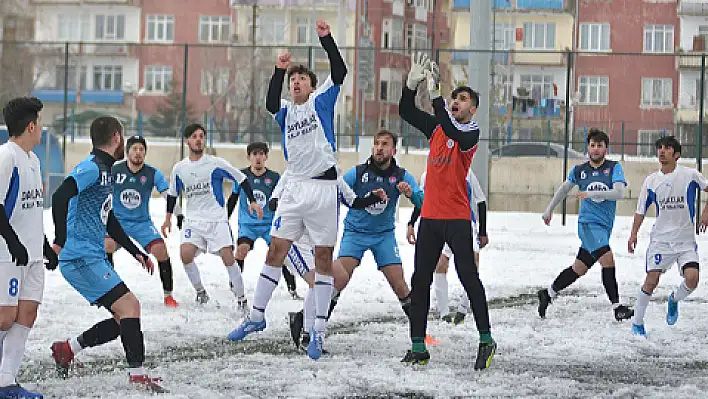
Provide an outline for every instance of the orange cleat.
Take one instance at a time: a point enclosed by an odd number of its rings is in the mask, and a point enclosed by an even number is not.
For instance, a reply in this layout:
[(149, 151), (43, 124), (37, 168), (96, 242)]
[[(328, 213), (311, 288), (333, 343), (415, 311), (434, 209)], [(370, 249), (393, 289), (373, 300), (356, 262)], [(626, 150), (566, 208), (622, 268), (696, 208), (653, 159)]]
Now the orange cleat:
[(163, 380), (160, 378), (152, 378), (145, 375), (129, 375), (129, 383), (135, 386), (141, 388), (157, 393), (165, 393), (170, 391), (157, 384)]
[(180, 305), (179, 304), (170, 294), (170, 296), (166, 296), (164, 299), (164, 305), (171, 308), (176, 308)]
[(440, 341), (436, 339), (431, 336), (426, 334), (425, 340), (424, 341), (426, 345), (431, 346), (438, 346), (440, 343)]

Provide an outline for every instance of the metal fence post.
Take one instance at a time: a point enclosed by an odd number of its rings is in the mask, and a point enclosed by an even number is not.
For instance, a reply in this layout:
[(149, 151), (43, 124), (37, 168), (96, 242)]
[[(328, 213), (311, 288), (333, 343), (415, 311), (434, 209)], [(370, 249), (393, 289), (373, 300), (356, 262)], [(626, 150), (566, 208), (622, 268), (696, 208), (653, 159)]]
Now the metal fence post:
[[(702, 173), (702, 131), (704, 115), (705, 91), (706, 55), (702, 53), (701, 60), (700, 93), (699, 107), (697, 136), (697, 165), (698, 171)], [(700, 220), (701, 202), (701, 191), (699, 188), (697, 195), (696, 220)], [(696, 223), (696, 233), (699, 233), (699, 228), (700, 224)]]
[[(187, 83), (188, 59), (189, 45), (185, 43), (184, 48), (184, 59), (183, 70), (182, 95), (181, 124), (180, 133), (183, 131), (187, 124)], [(181, 139), (180, 142), (180, 159), (184, 159), (185, 145), (185, 140)], [(181, 133), (177, 136), (181, 138)]]
[(621, 160), (624, 161), (625, 149), (625, 123), (626, 122), (622, 121), (621, 126)]
[[(572, 67), (572, 52), (568, 51), (566, 55), (567, 57), (566, 84), (565, 107), (565, 126), (564, 149), (563, 179), (568, 175), (568, 153), (570, 129), (570, 118), (571, 114), (570, 109), (570, 87)], [(567, 201), (564, 197), (562, 204), (562, 224), (564, 227), (566, 223)]]
[(62, 159), (65, 164), (66, 161), (66, 141), (68, 110), (68, 78), (69, 72), (68, 68), (69, 60), (69, 44), (70, 43), (66, 42), (64, 48), (64, 84), (63, 91), (64, 89), (63, 108), (62, 136)]

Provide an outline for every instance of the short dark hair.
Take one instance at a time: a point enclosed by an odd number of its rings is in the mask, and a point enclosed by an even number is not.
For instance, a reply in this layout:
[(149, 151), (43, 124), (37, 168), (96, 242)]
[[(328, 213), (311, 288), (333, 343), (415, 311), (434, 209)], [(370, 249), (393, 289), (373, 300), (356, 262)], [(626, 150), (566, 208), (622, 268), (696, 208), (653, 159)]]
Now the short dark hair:
[(138, 143), (143, 145), (143, 146), (146, 152), (147, 150), (147, 146), (146, 141), (143, 137), (138, 135), (134, 135), (129, 138), (128, 139), (126, 143), (126, 152), (128, 152), (133, 145)]
[(117, 133), (122, 135), (123, 131), (123, 126), (117, 118), (110, 116), (103, 116), (95, 119), (90, 126), (90, 137), (94, 148), (104, 147), (110, 145), (113, 135)]
[(198, 130), (201, 130), (206, 134), (207, 131), (204, 126), (198, 123), (194, 123), (185, 127), (184, 131), (183, 132), (183, 138), (185, 139), (190, 138), (192, 134)]
[(452, 91), (451, 96), (453, 99), (459, 94), (464, 92), (468, 93), (470, 97), (474, 103), (475, 107), (479, 107), (480, 100), (479, 95), (479, 93), (475, 91), (471, 88), (468, 86), (459, 86)]
[(30, 122), (36, 122), (39, 116), (39, 112), (43, 109), (43, 103), (38, 99), (34, 97), (21, 97), (10, 100), (3, 109), (3, 115), (8, 131), (10, 137), (22, 135)]
[(591, 128), (587, 135), (586, 140), (588, 144), (592, 141), (600, 142), (601, 141), (605, 143), (606, 147), (609, 147), (609, 138), (607, 134), (602, 130), (595, 128)]
[(669, 147), (673, 148), (674, 153), (681, 153), (681, 145), (677, 139), (673, 136), (665, 136), (660, 138), (655, 142), (655, 146), (657, 150), (662, 146)]
[(388, 136), (392, 139), (393, 145), (395, 148), (397, 145), (398, 138), (396, 134), (390, 131), (386, 130), (381, 130), (375, 134), (374, 137), (377, 138), (383, 136)]
[(253, 153), (258, 152), (262, 152), (267, 155), (269, 153), (269, 149), (267, 143), (263, 142), (252, 142), (254, 143), (250, 143), (247, 147), (247, 155), (250, 155), (249, 156)]
[(307, 74), (311, 80), (311, 84), (312, 88), (317, 88), (317, 77), (315, 73), (310, 70), (310, 69), (303, 65), (297, 65), (289, 68), (287, 74), (288, 81), (292, 75), (296, 73), (301, 74)]

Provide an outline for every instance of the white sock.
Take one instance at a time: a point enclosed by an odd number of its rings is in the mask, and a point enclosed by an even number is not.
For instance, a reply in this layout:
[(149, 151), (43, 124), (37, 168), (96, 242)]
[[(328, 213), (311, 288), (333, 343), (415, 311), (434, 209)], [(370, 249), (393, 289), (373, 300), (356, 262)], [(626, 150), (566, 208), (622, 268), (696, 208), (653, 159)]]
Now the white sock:
[(4, 339), (8, 331), (9, 330), (0, 330), (0, 363), (2, 360), (2, 355), (3, 345)]
[(139, 367), (137, 368), (129, 368), (129, 375), (132, 376), (139, 376), (146, 375), (146, 372), (144, 368), (143, 367)]
[(229, 277), (231, 289), (235, 296), (239, 299), (243, 299), (245, 296), (245, 292), (244, 285), (240, 268), (237, 264), (226, 267)]
[(682, 300), (684, 299), (691, 294), (694, 290), (690, 289), (686, 286), (686, 283), (684, 279), (679, 286), (677, 290), (673, 295), (673, 299), (677, 302)]
[(31, 329), (15, 322), (8, 331), (4, 339), (2, 362), (0, 365), (0, 386), (8, 386), (16, 383), (15, 377), (19, 371), (21, 362), (24, 355), (27, 339)]
[(643, 289), (640, 289), (640, 292), (637, 298), (634, 311), (635, 311), (633, 320), (633, 324), (640, 325), (644, 325), (644, 318), (647, 307), (651, 297), (651, 294), (647, 294)]
[(314, 325), (315, 321), (316, 309), (314, 289), (310, 287), (305, 294), (304, 305), (304, 323), (303, 327), (304, 331), (309, 332)]
[(329, 309), (330, 302), (332, 297), (332, 293), (334, 278), (333, 276), (324, 275), (317, 272), (315, 272), (314, 288), (316, 313), (316, 318), (314, 324), (314, 330), (318, 332), (324, 332), (326, 328), (326, 319)]
[(79, 353), (79, 352), (83, 350), (83, 348), (79, 342), (78, 341), (78, 337), (76, 337), (69, 340), (69, 344), (73, 354), (75, 355)]
[(264, 320), (265, 316), (265, 311), (274, 291), (278, 284), (282, 274), (282, 267), (277, 267), (266, 265), (264, 265), (256, 284), (256, 287), (253, 299), (253, 306), (250, 313), (250, 320), (259, 322)]
[(458, 306), (458, 312), (465, 314), (469, 313), (470, 309), (470, 302), (468, 297), (465, 291), (463, 290), (462, 294), (460, 296), (460, 302)]
[(441, 317), (446, 316), (449, 312), (449, 305), (448, 288), (447, 277), (446, 273), (434, 273), (433, 280), (436, 302), (436, 307)]
[(193, 262), (185, 265), (184, 266), (185, 271), (191, 283), (196, 291), (203, 291), (204, 288), (201, 282), (200, 273), (198, 269), (196, 264)]
[(557, 296), (557, 292), (553, 289), (552, 283), (547, 289), (547, 291), (550, 297), (553, 298)]

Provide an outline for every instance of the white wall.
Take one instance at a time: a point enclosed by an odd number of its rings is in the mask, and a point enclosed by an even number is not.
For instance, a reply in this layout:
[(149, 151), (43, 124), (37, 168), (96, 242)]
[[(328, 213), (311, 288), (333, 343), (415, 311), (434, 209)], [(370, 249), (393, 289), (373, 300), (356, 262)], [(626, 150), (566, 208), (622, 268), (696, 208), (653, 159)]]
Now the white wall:
[(95, 31), (96, 15), (110, 15), (121, 14), (125, 16), (125, 21), (124, 38), (119, 42), (127, 42), (136, 43), (140, 42), (141, 11), (140, 7), (115, 5), (84, 5), (80, 6), (68, 5), (43, 5), (37, 8), (36, 29), (35, 36), (38, 41), (59, 41), (59, 30), (58, 21), (59, 15), (84, 15), (88, 17), (88, 24), (84, 27), (88, 29), (88, 36), (84, 41), (97, 41)]
[(693, 37), (699, 33), (699, 26), (708, 26), (708, 16), (682, 16), (680, 19), (680, 42), (679, 46), (685, 51), (691, 51), (693, 47)]

